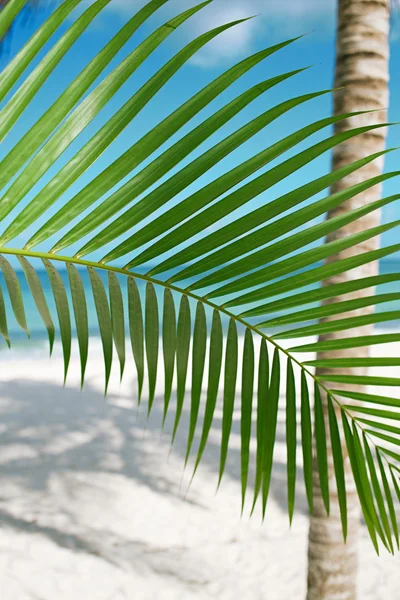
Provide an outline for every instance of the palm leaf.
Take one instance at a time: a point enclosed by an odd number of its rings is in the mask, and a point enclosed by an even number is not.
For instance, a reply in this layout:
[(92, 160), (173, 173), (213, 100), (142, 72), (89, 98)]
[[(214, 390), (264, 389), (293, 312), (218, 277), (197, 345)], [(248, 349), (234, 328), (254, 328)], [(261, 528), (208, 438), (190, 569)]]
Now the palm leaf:
[(26, 3), (26, 0), (14, 0), (6, 4), (6, 6), (1, 10), (0, 17), (0, 40), (5, 35), (11, 26), (15, 19)]
[(11, 345), (8, 330), (7, 317), (6, 310), (2, 288), (0, 286), (0, 332), (2, 336), (6, 342), (8, 347)]
[(287, 467), (288, 503), (289, 521), (292, 522), (295, 502), (296, 465), (297, 442), (296, 403), (296, 392), (294, 375), (293, 370), (292, 361), (290, 358), (287, 363), (286, 399), (286, 432), (287, 454)]
[(144, 342), (143, 321), (141, 301), (137, 285), (133, 277), (128, 277), (128, 300), (129, 322), (130, 335), (132, 351), (137, 372), (138, 380), (138, 402), (140, 403), (144, 378)]
[(388, 479), (387, 476), (384, 463), (381, 454), (377, 449), (376, 455), (384, 490), (386, 502), (388, 507), (390, 517), (390, 521), (397, 547), (398, 549), (400, 544), (399, 539), (399, 533), (396, 513)]
[[(127, 205), (127, 198), (132, 201), (199, 146), (204, 141), (264, 92), (300, 71), (294, 71), (279, 77), (275, 77), (255, 86), (218, 111), (185, 136), (114, 193), (92, 212), (91, 219), (84, 218), (54, 246), (59, 250), (79, 240)], [(186, 187), (224, 157), (262, 128), (266, 121), (265, 117), (249, 124), (239, 132), (216, 145), (213, 149), (192, 163), (179, 175), (179, 179), (173, 178), (143, 199), (112, 224), (96, 236), (79, 251), (80, 256), (88, 254), (99, 244), (103, 245), (134, 226), (157, 208)], [(128, 174), (141, 156), (145, 157), (177, 130), (179, 125), (186, 122), (240, 75), (244, 73), (255, 61), (246, 60), (229, 78), (230, 73), (225, 73), (190, 101), (172, 114), (141, 141), (134, 145), (129, 152)], [(159, 228), (159, 219), (153, 223), (154, 231), (149, 238), (153, 239)], [(146, 241), (147, 228), (143, 228), (140, 239)], [(257, 55), (257, 61), (267, 55), (266, 51)], [(173, 222), (174, 212), (168, 214), (168, 222)], [(121, 177), (120, 168), (117, 175)]]
[(176, 413), (174, 425), (173, 435), (172, 439), (174, 440), (181, 416), (182, 412), (186, 389), (186, 382), (188, 366), (191, 332), (191, 317), (189, 301), (187, 296), (183, 295), (181, 299), (177, 327), (176, 357), (177, 383), (177, 400)]
[(109, 305), (106, 292), (102, 281), (98, 273), (91, 267), (88, 268), (98, 320), (99, 327), (103, 350), (105, 370), (105, 394), (107, 391), (112, 364), (113, 344), (112, 325)]
[(275, 347), (271, 370), (271, 375), (265, 412), (265, 435), (263, 459), (263, 482), (262, 486), (263, 504), (263, 516), (265, 516), (266, 506), (269, 492), (273, 462), (273, 452), (275, 443), (277, 423), (279, 395), (280, 391), (280, 362), (279, 351)]
[(256, 472), (254, 489), (253, 512), (263, 481), (263, 470), (264, 454), (266, 419), (266, 410), (269, 382), (269, 358), (266, 340), (262, 338), (260, 348), (258, 370), (257, 408), (257, 442), (256, 465)]
[(176, 313), (174, 300), (171, 291), (165, 287), (164, 296), (163, 323), (163, 332), (162, 336), (163, 342), (164, 366), (164, 374), (165, 378), (164, 389), (164, 409), (163, 422), (164, 424), (168, 411), (169, 403), (171, 396), (174, 372), (176, 345)]
[(318, 473), (319, 473), (320, 487), (325, 508), (328, 514), (330, 509), (329, 488), (328, 463), (327, 457), (326, 432), (325, 421), (322, 402), (320, 392), (318, 385), (315, 385), (314, 395), (315, 425), (316, 450)]
[(250, 448), (252, 421), (253, 387), (254, 387), (254, 348), (253, 339), (251, 331), (247, 328), (245, 335), (243, 352), (242, 371), (241, 416), (241, 469), (242, 491), (242, 513), (244, 508), (247, 485), (250, 454)]
[(197, 303), (193, 335), (192, 371), (191, 401), (189, 430), (186, 454), (186, 463), (189, 457), (195, 433), (200, 405), (206, 354), (207, 334), (207, 327), (205, 310), (202, 302)]
[[(1, 89), (0, 100), (1, 102), (17, 81), (21, 75), (52, 35), (64, 21), (78, 4), (80, 0), (69, 0), (68, 2), (64, 2), (53, 12), (42, 26), (37, 30), (26, 44), (20, 50), (15, 57), (8, 64), (3, 70), (0, 76), (0, 83)], [(2, 23), (0, 27), (0, 40), (4, 32), (6, 13), (4, 7), (1, 12), (1, 17)], [(16, 11), (18, 4), (14, 3)], [(27, 3), (22, 0), (23, 5)], [(12, 22), (13, 19), (7, 23)]]
[[(26, 258), (19, 256), (18, 259), (24, 272), (26, 278), (37, 308), (40, 315), (47, 329), (50, 349), (50, 355), (52, 352), (55, 335), (55, 328), (47, 303), (40, 280), (35, 270)], [(71, 268), (75, 268), (71, 265), (67, 265)], [(5, 324), (5, 331), (6, 329), (6, 322)]]
[(224, 472), (228, 451), (228, 447), (232, 424), (235, 398), (238, 360), (238, 340), (237, 327), (234, 319), (230, 319), (228, 333), (227, 337), (225, 355), (224, 391), (223, 392), (223, 408), (222, 431), (219, 477), (218, 486), (220, 483)]
[(2, 256), (0, 258), (0, 268), (3, 273), (10, 299), (12, 308), (17, 322), (22, 329), (26, 332), (29, 338), (29, 332), (26, 320), (25, 309), (24, 307), (20, 285), (17, 275), (9, 262)]
[(211, 428), (219, 390), (219, 386), (223, 351), (223, 335), (220, 312), (214, 310), (211, 329), (209, 351), (209, 364), (208, 375), (207, 394), (202, 431), (194, 472), (197, 470), (199, 464), (206, 445), (209, 433)]
[(67, 263), (67, 268), (75, 318), (81, 365), (81, 386), (83, 387), (88, 354), (89, 337), (88, 316), (87, 306), (84, 286), (82, 280), (78, 271), (74, 265), (70, 263)]
[(346, 488), (343, 456), (342, 445), (338, 423), (334, 405), (329, 394), (328, 397), (328, 411), (329, 427), (336, 483), (339, 503), (344, 541), (347, 537), (347, 509)]
[(312, 447), (312, 431), (311, 414), (309, 394), (307, 379), (304, 371), (302, 371), (301, 376), (301, 423), (302, 443), (303, 465), (304, 480), (309, 508), (311, 513), (313, 509), (312, 471), (312, 460), (313, 456)]
[[(9, 143), (10, 151), (1, 157), (0, 191), (1, 244), (0, 332), (8, 345), (13, 334), (10, 317), (29, 335), (20, 277), (14, 266), (17, 257), (34, 303), (47, 331), (51, 350), (56, 338), (55, 315), (62, 345), (66, 378), (73, 345), (71, 307), (74, 314), (83, 385), (89, 358), (88, 293), (80, 273), (88, 268), (103, 349), (106, 390), (111, 372), (115, 348), (121, 373), (136, 368), (140, 403), (147, 371), (148, 414), (159, 391), (163, 393), (163, 422), (174, 411), (172, 442), (184, 415), (188, 417), (185, 457), (189, 461), (200, 420), (200, 437), (193, 467), (196, 472), (210, 440), (219, 439), (219, 485), (226, 470), (234, 422), (239, 419), (242, 510), (253, 466), (255, 474), (252, 512), (260, 496), (264, 516), (272, 479), (281, 390), (285, 399), (288, 515), (291, 523), (294, 514), (298, 441), (301, 445), (305, 489), (310, 510), (313, 506), (313, 421), (320, 493), (328, 511), (331, 480), (328, 476), (327, 446), (329, 437), (344, 537), (348, 534), (344, 459), (348, 454), (365, 520), (375, 549), (379, 550), (378, 538), (391, 552), (399, 539), (395, 505), (400, 501), (398, 478), (400, 471), (400, 400), (394, 396), (358, 392), (358, 385), (398, 387), (400, 378), (383, 374), (361, 376), (348, 373), (348, 367), (399, 366), (398, 357), (313, 359), (313, 352), (400, 342), (398, 332), (352, 337), (351, 330), (362, 325), (388, 323), (399, 318), (399, 311), (386, 305), (399, 300), (400, 294), (382, 286), (399, 283), (400, 274), (393, 272), (321, 287), (322, 280), (391, 255), (400, 249), (400, 243), (332, 261), (338, 254), (400, 225), (395, 221), (323, 244), (325, 237), (377, 209), (398, 202), (397, 194), (325, 221), (314, 221), (371, 187), (397, 177), (398, 172), (385, 173), (320, 199), (320, 192), (388, 152), (377, 153), (280, 194), (273, 187), (343, 142), (388, 124), (359, 127), (309, 143), (310, 136), (361, 113), (337, 115), (306, 124), (229, 168), (224, 160), (263, 130), (268, 138), (269, 125), (296, 107), (318, 101), (328, 90), (310, 92), (286, 99), (248, 121), (245, 115), (252, 102), (295, 75), (300, 79), (303, 68), (269, 77), (214, 107), (213, 101), (253, 68), (297, 39), (290, 39), (261, 50), (230, 67), (138, 138), (116, 158), (107, 151), (123, 131), (132, 131), (142, 110), (149, 104), (204, 45), (242, 20), (225, 24), (197, 37), (176, 53), (113, 113), (113, 100), (118, 91), (165, 40), (210, 2), (204, 2), (178, 15), (149, 34), (119, 62), (118, 53), (166, 0), (148, 1), (80, 72), (36, 122), (14, 141), (13, 135), (32, 102), (38, 100), (54, 69), (109, 1), (96, 0), (72, 22), (66, 20), (80, 0), (67, 0), (55, 9), (4, 69), (0, 77), (0, 133)], [(24, 3), (11, 0), (0, 13), (0, 38)], [(279, 339), (327, 334), (341, 332), (341, 338), (304, 341), (287, 349)], [(55, 306), (53, 310), (34, 260), (42, 259)], [(105, 106), (112, 114), (108, 121), (94, 132), (95, 120)], [(243, 125), (225, 133), (233, 118), (242, 118)], [(107, 157), (105, 169), (94, 163), (105, 151)], [(66, 29), (54, 43), (50, 38), (62, 25)], [(134, 359), (126, 353), (126, 326)], [(162, 347), (164, 377), (160, 378), (159, 353)], [(219, 407), (221, 411), (221, 431), (215, 437)], [(194, 117), (198, 120), (188, 133), (184, 130)], [(355, 311), (369, 307), (371, 313), (361, 315)], [(253, 411), (256, 448), (253, 456)], [(30, 68), (29, 75), (18, 85), (19, 78)], [(287, 364), (285, 383), (280, 367)], [(340, 302), (325, 302), (342, 295)], [(70, 246), (80, 250), (63, 253)], [(123, 257), (125, 268), (116, 264)], [(372, 312), (380, 304), (385, 310)]]
[(158, 363), (159, 329), (159, 320), (158, 303), (155, 289), (152, 283), (148, 282), (146, 288), (145, 313), (145, 340), (147, 363), (149, 386), (149, 394), (148, 415), (150, 413), (154, 399), (156, 387)]
[(67, 294), (61, 277), (59, 273), (52, 263), (47, 258), (43, 258), (43, 262), (49, 278), (56, 306), (63, 350), (64, 362), (64, 384), (66, 380), (71, 354), (71, 340), (72, 336), (71, 325), (70, 312)]
[(126, 358), (125, 355), (125, 324), (123, 298), (120, 286), (117, 278), (115, 274), (109, 271), (109, 280), (108, 280), (110, 296), (110, 305), (113, 336), (120, 364), (120, 376), (122, 381)]

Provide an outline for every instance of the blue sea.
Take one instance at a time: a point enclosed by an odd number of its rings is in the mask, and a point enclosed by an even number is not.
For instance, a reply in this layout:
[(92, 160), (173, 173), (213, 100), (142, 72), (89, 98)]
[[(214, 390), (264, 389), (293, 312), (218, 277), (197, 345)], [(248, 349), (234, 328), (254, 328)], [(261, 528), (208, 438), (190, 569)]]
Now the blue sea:
[[(43, 323), (37, 310), (24, 275), (22, 271), (17, 271), (24, 302), (27, 321), (31, 337), (31, 342), (42, 342), (47, 339), (47, 334)], [(12, 344), (16, 346), (24, 345), (28, 342), (26, 334), (19, 327), (12, 312), (3, 275), (0, 271), (0, 284), (3, 290), (7, 311), (8, 328)], [(98, 336), (98, 324), (90, 282), (87, 270), (83, 268), (79, 270), (85, 287), (87, 300), (90, 335), (94, 337)], [(37, 271), (46, 297), (56, 325), (57, 319), (55, 306), (47, 273), (44, 268)], [(400, 260), (386, 259), (380, 262), (380, 274), (400, 272)], [(379, 289), (379, 293), (400, 292), (400, 280), (382, 285)], [(400, 311), (400, 300), (378, 305), (376, 310), (380, 312), (385, 310)], [(379, 326), (396, 330), (400, 330), (400, 319)], [(68, 278), (66, 269), (60, 269), (59, 271), (68, 292)], [(124, 296), (126, 299), (126, 278), (122, 275), (119, 279)], [(137, 280), (140, 293), (144, 298), (145, 288), (145, 282)], [(98, 271), (107, 287), (107, 271)], [(163, 290), (160, 286), (156, 286), (157, 294), (161, 304)], [(207, 309), (207, 320), (211, 322), (212, 310)], [(74, 319), (71, 311), (73, 332), (75, 336)], [(1, 338), (0, 349), (7, 346)], [(228, 324), (225, 318), (224, 327)], [(271, 318), (275, 315), (271, 314), (267, 316)], [(301, 290), (310, 289), (310, 286)], [(194, 315), (194, 306), (192, 302), (193, 310)]]

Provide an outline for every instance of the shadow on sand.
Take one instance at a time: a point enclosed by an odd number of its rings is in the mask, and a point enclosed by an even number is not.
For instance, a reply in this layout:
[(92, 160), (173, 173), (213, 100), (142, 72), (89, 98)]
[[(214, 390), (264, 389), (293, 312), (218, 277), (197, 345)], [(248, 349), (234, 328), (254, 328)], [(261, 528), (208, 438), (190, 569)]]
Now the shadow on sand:
[[(45, 507), (54, 476), (72, 473), (83, 474), (87, 485), (92, 485), (91, 478), (98, 474), (118, 475), (133, 480), (159, 494), (166, 494), (182, 499), (184, 492), (179, 485), (179, 476), (174, 479), (168, 469), (163, 468), (167, 459), (174, 416), (174, 399), (171, 400), (171, 408), (164, 432), (160, 440), (163, 404), (163, 398), (156, 396), (150, 418), (146, 420), (147, 402), (140, 406), (140, 414), (135, 406), (136, 384), (131, 382), (132, 398), (110, 394), (107, 399), (89, 383), (85, 385), (84, 391), (45, 382), (25, 380), (14, 380), (0, 385), (0, 412), (1, 416), (0, 445), (1, 450), (0, 479), (5, 495), (0, 491), (0, 522), (10, 528), (47, 537), (59, 546), (90, 554), (98, 555), (115, 564), (119, 563), (119, 548), (122, 556), (124, 541), (111, 531), (104, 531), (100, 548), (97, 539), (91, 540), (90, 532), (71, 526), (74, 516), (68, 509), (68, 500), (61, 506)], [(280, 416), (277, 434), (277, 449), (270, 494), (286, 513), (286, 493), (285, 436), (283, 415)], [(207, 449), (204, 453), (200, 469), (207, 469), (216, 485), (219, 467), (221, 412), (217, 407)], [(238, 416), (233, 421), (231, 443), (224, 477), (240, 482), (240, 424)], [(173, 448), (173, 453), (183, 467), (185, 457), (190, 406), (190, 394), (186, 397), (181, 421)], [(149, 547), (142, 541), (133, 544), (130, 538), (130, 553), (136, 562), (148, 559), (155, 570), (164, 569), (163, 564), (157, 556), (157, 548)], [(298, 468), (296, 511), (307, 512), (301, 469)], [(203, 415), (201, 408), (192, 454), (192, 459), (187, 468), (190, 477), (199, 440)], [(43, 510), (58, 511), (60, 526), (48, 525), (42, 517)], [(40, 507), (26, 506), (20, 498), (24, 493), (27, 499), (38, 497), (42, 498)], [(185, 501), (196, 505), (195, 480), (192, 489)], [(254, 481), (254, 469), (250, 467), (249, 482)], [(238, 515), (240, 511), (240, 494), (238, 485)], [(249, 506), (253, 490), (249, 487)], [(73, 485), (66, 493), (73, 495)], [(241, 404), (237, 397), (237, 408)], [(169, 554), (168, 562), (174, 558)], [(251, 465), (255, 462), (252, 454)], [(126, 559), (126, 547), (123, 554)]]

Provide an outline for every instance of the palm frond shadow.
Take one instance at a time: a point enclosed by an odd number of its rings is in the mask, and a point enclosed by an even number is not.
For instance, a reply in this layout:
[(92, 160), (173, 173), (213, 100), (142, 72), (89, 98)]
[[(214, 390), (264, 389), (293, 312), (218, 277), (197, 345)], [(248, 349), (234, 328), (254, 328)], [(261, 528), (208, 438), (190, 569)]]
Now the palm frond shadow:
[[(25, 488), (32, 491), (46, 491), (52, 474), (70, 471), (117, 473), (136, 480), (161, 493), (173, 493), (173, 481), (169, 484), (160, 472), (155, 478), (146, 467), (146, 452), (143, 438), (144, 424), (137, 420), (137, 411), (119, 407), (112, 404), (112, 395), (105, 401), (103, 394), (87, 383), (83, 392), (67, 387), (61, 390), (57, 384), (25, 380), (0, 385), (0, 396), (8, 399), (6, 407), (1, 410), (4, 429), (1, 436), (1, 444), (6, 454), (8, 447), (20, 442), (29, 449), (29, 455), (6, 461), (0, 468), (1, 477), (22, 480)], [(119, 443), (114, 446), (112, 439), (112, 432), (119, 434)], [(115, 467), (110, 465), (110, 457), (118, 458), (114, 461)], [(105, 428), (100, 425), (106, 421)]]
[[(144, 571), (178, 579), (181, 582), (202, 585), (208, 582), (192, 567), (190, 560), (187, 560), (187, 548), (176, 546), (172, 548), (167, 548), (153, 545), (140, 539), (125, 539), (111, 531), (102, 530), (102, 540), (99, 544), (98, 536), (92, 539), (91, 531), (86, 530), (78, 534), (52, 526), (42, 524), (37, 520), (31, 520), (13, 515), (10, 511), (0, 508), (0, 520), (3, 526), (19, 531), (27, 532), (33, 536), (38, 535), (46, 537), (59, 547), (78, 553), (96, 556), (110, 564), (117, 567), (123, 566), (124, 570)], [(181, 570), (183, 562), (186, 568), (182, 574)]]
[[(87, 555), (94, 555), (115, 566), (129, 570), (153, 573), (200, 585), (204, 582), (198, 558), (191, 560), (187, 549), (176, 545), (169, 548), (154, 545), (146, 540), (125, 536), (109, 528), (103, 528), (99, 537), (98, 530), (81, 521), (78, 515), (68, 506), (78, 492), (77, 485), (94, 489), (100, 504), (113, 493), (114, 481), (103, 487), (94, 476), (98, 474), (119, 475), (147, 486), (157, 493), (179, 496), (179, 491), (174, 479), (163, 476), (165, 461), (158, 459), (161, 469), (155, 471), (149, 463), (149, 444), (156, 447), (160, 436), (149, 441), (143, 437), (144, 423), (137, 415), (136, 409), (122, 408), (112, 403), (113, 395), (107, 399), (88, 382), (82, 394), (77, 388), (61, 388), (46, 381), (33, 381), (28, 379), (0, 384), (2, 430), (0, 436), (3, 458), (0, 468), (1, 493), (0, 498), (0, 522), (2, 527), (46, 538), (61, 548)], [(63, 482), (61, 496), (58, 500), (51, 487), (58, 475)], [(83, 474), (79, 481), (69, 476), (70, 472)], [(182, 564), (186, 565), (182, 574)]]
[[(2, 430), (0, 438), (4, 458), (0, 470), (3, 491), (0, 497), (0, 518), (3, 524), (9, 527), (46, 536), (61, 547), (73, 547), (75, 552), (98, 553), (98, 547), (90, 542), (90, 531), (83, 531), (66, 502), (52, 508), (65, 515), (70, 524), (66, 531), (45, 524), (47, 507), (46, 500), (54, 476), (68, 477), (69, 472), (81, 472), (85, 478), (85, 485), (94, 485), (91, 475), (100, 473), (120, 475), (146, 486), (156, 493), (172, 495), (183, 500), (184, 492), (179, 486), (179, 478), (166, 468), (167, 454), (164, 450), (169, 447), (168, 420), (164, 440), (160, 440), (160, 423), (162, 419), (162, 397), (156, 397), (152, 414), (147, 421), (144, 406), (137, 419), (137, 408), (120, 407), (112, 393), (105, 402), (103, 395), (87, 382), (82, 393), (75, 388), (60, 389), (58, 385), (43, 381), (20, 380), (0, 384)], [(199, 468), (208, 470), (218, 483), (220, 419), (216, 413), (207, 448)], [(271, 498), (286, 511), (285, 464), (277, 456), (272, 477)], [(224, 477), (231, 478), (240, 485), (240, 444), (231, 444)], [(179, 456), (180, 466), (186, 451), (186, 431), (185, 422), (189, 417), (186, 403), (172, 452)], [(14, 489), (14, 484), (24, 491), (18, 501), (27, 503), (21, 516), (8, 510), (9, 500), (7, 488)], [(296, 509), (307, 514), (307, 503), (303, 489), (299, 484), (296, 502)], [(196, 500), (196, 477), (190, 492), (183, 501), (208, 509)], [(279, 420), (277, 436), (277, 449), (284, 445), (283, 421)], [(234, 418), (232, 429), (232, 440), (240, 435), (240, 422)], [(68, 495), (75, 495), (70, 479), (62, 492)], [(115, 534), (105, 531), (104, 538), (110, 542), (110, 549)], [(41, 499), (32, 513), (32, 495)], [(98, 488), (99, 500), (110, 491)], [(107, 554), (106, 540), (101, 554)], [(187, 468), (189, 474), (192, 467), (190, 463)], [(254, 474), (250, 471), (250, 481)]]

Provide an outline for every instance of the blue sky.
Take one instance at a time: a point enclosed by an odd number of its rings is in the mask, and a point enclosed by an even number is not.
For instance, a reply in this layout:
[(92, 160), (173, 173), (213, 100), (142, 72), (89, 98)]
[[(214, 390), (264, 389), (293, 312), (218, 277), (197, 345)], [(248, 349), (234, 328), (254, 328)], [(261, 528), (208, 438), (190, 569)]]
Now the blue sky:
[[(94, 121), (74, 142), (27, 197), (25, 205), (60, 168), (129, 97), (176, 52), (197, 35), (222, 23), (252, 15), (257, 17), (231, 29), (211, 43), (190, 60), (141, 112), (92, 167), (62, 198), (67, 201), (94, 176), (162, 119), (226, 69), (250, 54), (291, 37), (307, 33), (309, 34), (261, 63), (222, 94), (148, 160), (141, 165), (137, 171), (208, 116), (255, 83), (290, 70), (312, 65), (311, 69), (296, 76), (264, 94), (238, 115), (179, 166), (182, 166), (259, 114), (290, 97), (332, 87), (334, 60), (335, 0), (215, 0), (172, 34), (135, 73)], [(2, 145), (2, 157), (13, 146), (97, 52), (145, 2), (140, 0), (113, 0), (59, 65)], [(273, 123), (213, 168), (206, 177), (201, 178), (177, 197), (181, 200), (209, 181), (302, 126), (331, 114), (331, 96), (327, 95), (297, 108)], [(244, 212), (329, 171), (330, 155), (325, 154), (297, 173), (257, 198), (239, 211)], [(108, 72), (155, 28), (174, 15), (198, 3), (190, 0), (169, 0), (135, 35), (110, 65)], [(391, 41), (390, 121), (400, 121), (400, 60), (399, 43), (394, 31)], [(45, 8), (23, 28), (16, 28), (7, 53), (1, 60), (5, 64), (48, 13)], [(327, 136), (330, 131), (326, 129), (284, 156), (289, 156)], [(400, 207), (392, 205), (384, 211), (384, 221), (400, 218)], [(399, 163), (399, 152), (393, 152), (386, 160), (386, 170), (395, 170)], [(399, 129), (395, 126), (389, 133), (388, 146), (400, 146)], [(397, 179), (385, 184), (385, 195), (396, 193), (399, 188)], [(29, 237), (61, 204), (57, 203), (28, 233)], [(385, 234), (384, 243), (397, 241), (397, 233)], [(28, 236), (13, 241), (12, 245), (20, 245)], [(60, 31), (59, 35), (71, 24), (70, 20)], [(15, 211), (6, 220), (7, 225), (15, 215)], [(77, 250), (82, 243), (72, 249)]]

